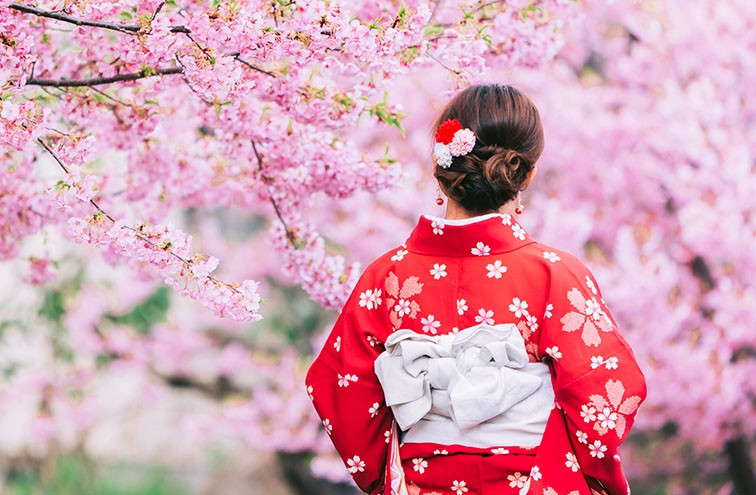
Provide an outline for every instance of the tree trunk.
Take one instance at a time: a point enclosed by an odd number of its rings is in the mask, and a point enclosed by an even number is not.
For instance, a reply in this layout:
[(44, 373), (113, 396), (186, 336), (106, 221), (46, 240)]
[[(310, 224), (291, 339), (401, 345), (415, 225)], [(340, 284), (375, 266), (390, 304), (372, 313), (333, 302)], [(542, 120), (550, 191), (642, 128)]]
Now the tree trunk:
[(278, 452), (277, 454), (283, 477), (288, 484), (292, 487), (294, 495), (357, 495), (360, 493), (353, 485), (345, 483), (340, 483), (336, 484), (325, 480), (316, 478), (312, 476), (309, 466), (309, 458), (313, 455), (308, 452), (296, 453)]
[(729, 469), (735, 485), (735, 493), (741, 495), (752, 495), (756, 494), (756, 473), (754, 473), (753, 467), (748, 448), (745, 438), (741, 436), (727, 442), (725, 449), (729, 460)]

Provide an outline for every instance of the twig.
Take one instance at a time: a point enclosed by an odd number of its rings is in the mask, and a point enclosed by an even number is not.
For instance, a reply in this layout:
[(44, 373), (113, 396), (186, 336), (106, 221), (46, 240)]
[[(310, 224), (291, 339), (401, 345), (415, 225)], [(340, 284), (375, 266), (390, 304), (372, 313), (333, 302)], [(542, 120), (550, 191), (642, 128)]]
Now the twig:
[(274, 73), (266, 70), (256, 66), (241, 58), (239, 52), (233, 52), (228, 55), (233, 56), (235, 60), (236, 60), (249, 68), (267, 75), (273, 77), (279, 77)]
[(193, 38), (189, 32), (185, 33), (184, 33), (203, 53), (206, 57), (208, 61), (214, 59), (207, 49), (202, 46)]
[(92, 90), (113, 101), (124, 106), (134, 108), (136, 107), (132, 104), (125, 102), (122, 101), (116, 98), (109, 95), (103, 91), (100, 90), (94, 87), (91, 87)]
[[(206, 99), (200, 94), (198, 90), (195, 89), (189, 80), (185, 73), (182, 76), (184, 81), (191, 91), (202, 101), (209, 106), (213, 106), (213, 102)], [(176, 51), (175, 56), (176, 60), (185, 72), (186, 68), (179, 55)]]
[(451, 68), (446, 65), (429, 51), (426, 50), (426, 54), (444, 68), (448, 70), (456, 75), (460, 75), (461, 71), (454, 69)]
[(254, 153), (258, 162), (258, 168), (267, 188), (275, 213), (285, 229), (287, 239), (292, 246), (296, 247), (296, 237), (292, 231), (289, 228), (282, 215), (277, 203), (267, 182), (267, 181), (271, 179), (264, 175), (264, 168), (262, 159), (257, 149), (255, 141), (251, 140)]
[(477, 12), (487, 7), (498, 3), (502, 3), (504, 0), (494, 0), (482, 4), (476, 8), (473, 12)]

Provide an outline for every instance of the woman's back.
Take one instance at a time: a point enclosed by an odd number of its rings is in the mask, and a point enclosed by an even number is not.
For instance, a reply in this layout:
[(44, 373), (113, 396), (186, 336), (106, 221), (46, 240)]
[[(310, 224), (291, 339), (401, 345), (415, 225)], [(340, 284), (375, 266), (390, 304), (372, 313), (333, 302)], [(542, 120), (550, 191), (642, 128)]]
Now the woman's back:
[(576, 257), (534, 241), (509, 212), (519, 211), (519, 192), (531, 182), (544, 140), (536, 110), (523, 94), (505, 86), (470, 87), (451, 102), (439, 120), (435, 151), (435, 175), (450, 199), (445, 219), (422, 216), (405, 244), (377, 259), (364, 272), (306, 378), (308, 391), (329, 435), (359, 487), (367, 493), (466, 495), (522, 494), (553, 495), (629, 494), (618, 451), (646, 394), (644, 378), (604, 301), (594, 277)]

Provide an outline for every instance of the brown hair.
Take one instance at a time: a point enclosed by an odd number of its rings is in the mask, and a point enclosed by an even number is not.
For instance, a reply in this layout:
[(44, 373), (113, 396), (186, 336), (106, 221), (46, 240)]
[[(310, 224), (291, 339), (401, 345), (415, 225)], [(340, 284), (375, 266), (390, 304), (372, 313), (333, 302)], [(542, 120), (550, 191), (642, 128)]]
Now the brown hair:
[(471, 129), (477, 138), (473, 151), (463, 156), (453, 157), (451, 166), (445, 169), (437, 165), (434, 174), (445, 194), (458, 202), (468, 211), (478, 213), (493, 212), (516, 197), (541, 154), (544, 144), (543, 131), (538, 110), (528, 97), (518, 90), (508, 85), (489, 84), (472, 86), (460, 92), (447, 104), (433, 127), (435, 133), (440, 124), (448, 119), (457, 119), (463, 127)]

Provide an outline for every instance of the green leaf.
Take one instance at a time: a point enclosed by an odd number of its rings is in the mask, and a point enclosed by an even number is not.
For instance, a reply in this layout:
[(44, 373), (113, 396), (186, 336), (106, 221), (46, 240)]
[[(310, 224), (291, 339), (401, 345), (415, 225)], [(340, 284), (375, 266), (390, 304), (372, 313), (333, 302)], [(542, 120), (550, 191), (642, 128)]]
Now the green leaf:
[(136, 306), (128, 313), (121, 315), (104, 315), (108, 320), (114, 323), (131, 326), (139, 333), (143, 335), (148, 334), (151, 328), (154, 324), (165, 320), (166, 313), (170, 305), (170, 293), (168, 287), (160, 287), (151, 295)]
[(427, 36), (431, 36), (441, 34), (443, 31), (443, 27), (442, 27), (437, 24), (429, 24), (424, 27), (424, 35)]
[(63, 293), (57, 290), (53, 290), (44, 293), (42, 304), (38, 312), (39, 315), (55, 323), (61, 324), (62, 316), (65, 312), (65, 309), (63, 299)]

